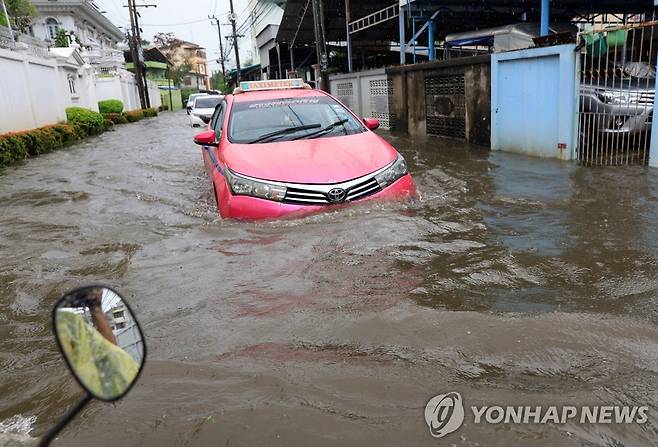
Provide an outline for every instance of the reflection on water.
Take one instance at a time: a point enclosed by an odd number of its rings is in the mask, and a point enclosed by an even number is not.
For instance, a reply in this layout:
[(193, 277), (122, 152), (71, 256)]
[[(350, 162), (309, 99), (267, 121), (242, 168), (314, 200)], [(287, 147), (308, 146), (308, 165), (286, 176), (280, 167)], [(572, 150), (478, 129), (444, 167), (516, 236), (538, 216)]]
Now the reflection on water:
[[(652, 384), (658, 380), (657, 269), (658, 174), (642, 168), (588, 169), (566, 163), (494, 153), (444, 140), (385, 135), (404, 154), (422, 197), (409, 203), (369, 203), (297, 219), (252, 223), (219, 220), (196, 146), (184, 115), (166, 114), (159, 118), (125, 126), (67, 150), (40, 157), (0, 174), (0, 258), (0, 369), (0, 422), (19, 415), (36, 418), (35, 433), (42, 433), (81, 393), (60, 360), (50, 334), (49, 310), (63, 292), (84, 282), (107, 282), (130, 298), (149, 339), (149, 359), (144, 377), (117, 410), (93, 404), (65, 435), (65, 445), (91, 445), (113, 432), (112, 442), (127, 445), (197, 445), (225, 443), (310, 445), (323, 438), (330, 444), (432, 445), (420, 412), (431, 395), (459, 390), (468, 405), (557, 403), (562, 405), (599, 404), (651, 405), (650, 414), (658, 411)], [(530, 438), (533, 445), (648, 445), (657, 428), (654, 418), (644, 427), (531, 426), (504, 430), (483, 426), (464, 426), (459, 433), (471, 445), (507, 445)], [(123, 431), (111, 430), (119, 422)]]

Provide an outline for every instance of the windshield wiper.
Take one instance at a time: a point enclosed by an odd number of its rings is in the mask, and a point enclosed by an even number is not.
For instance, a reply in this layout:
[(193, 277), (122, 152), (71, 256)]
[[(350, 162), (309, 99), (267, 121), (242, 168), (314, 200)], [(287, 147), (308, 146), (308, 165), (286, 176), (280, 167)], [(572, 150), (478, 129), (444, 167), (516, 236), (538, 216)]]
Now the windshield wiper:
[(322, 124), (310, 124), (304, 125), (290, 127), (282, 129), (269, 133), (262, 135), (254, 140), (248, 142), (247, 144), (251, 144), (258, 143), (273, 137), (282, 136), (286, 134), (304, 130), (315, 129), (320, 128)]
[(326, 127), (312, 133), (300, 136), (291, 140), (305, 139), (303, 138), (316, 138), (325, 134), (329, 132), (338, 126), (342, 125), (349, 121), (348, 119), (342, 119), (331, 124)]

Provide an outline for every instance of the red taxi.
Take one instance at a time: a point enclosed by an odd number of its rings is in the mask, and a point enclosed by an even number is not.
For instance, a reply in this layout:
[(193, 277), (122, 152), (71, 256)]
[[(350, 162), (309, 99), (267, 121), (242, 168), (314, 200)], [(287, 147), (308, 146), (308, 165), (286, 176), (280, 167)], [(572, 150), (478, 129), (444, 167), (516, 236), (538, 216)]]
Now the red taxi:
[(378, 120), (369, 118), (361, 119), (326, 92), (312, 89), (300, 79), (285, 80), (244, 82), (230, 95), (226, 95), (216, 108), (205, 131), (195, 136), (194, 141), (201, 146), (206, 171), (212, 184), (220, 215), (225, 218), (254, 219), (275, 218), (287, 215), (320, 211), (330, 206), (376, 199), (399, 199), (415, 195), (415, 186), (402, 156), (387, 142), (372, 131), (379, 126)]

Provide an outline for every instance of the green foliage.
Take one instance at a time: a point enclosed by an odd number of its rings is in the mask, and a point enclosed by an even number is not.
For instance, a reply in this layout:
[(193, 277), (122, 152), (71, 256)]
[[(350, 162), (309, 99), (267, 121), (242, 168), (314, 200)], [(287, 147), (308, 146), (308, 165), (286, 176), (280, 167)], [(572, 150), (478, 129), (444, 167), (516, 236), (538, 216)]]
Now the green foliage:
[(185, 106), (190, 95), (195, 93), (199, 93), (199, 90), (195, 88), (188, 88), (184, 89), (181, 89), (181, 95), (183, 106)]
[(228, 93), (229, 87), (221, 71), (213, 72), (211, 79), (212, 88), (224, 94)]
[(103, 113), (103, 117), (107, 120), (111, 121), (114, 124), (124, 124), (128, 122), (128, 121), (124, 114), (120, 113)]
[(143, 109), (144, 116), (147, 117), (156, 117), (158, 114), (158, 110), (154, 108), (146, 108), (148, 109)]
[(5, 0), (5, 4), (10, 18), (10, 22), (12, 27), (19, 30), (25, 34), (27, 32), (32, 22), (32, 18), (39, 14), (35, 6), (28, 0)]
[(78, 140), (83, 137), (80, 130), (77, 126), (68, 124), (56, 124), (26, 131), (9, 133), (0, 135), (0, 167), (8, 165), (22, 159), (59, 149), (60, 149)]
[(117, 99), (109, 99), (107, 100), (103, 100), (98, 102), (99, 112), (102, 114), (113, 113), (120, 114), (123, 110), (124, 106), (122, 101)]
[(95, 135), (101, 133), (104, 129), (104, 118), (101, 114), (85, 108), (77, 107), (70, 107), (66, 109), (67, 119), (69, 123), (80, 127), (88, 135)]
[(57, 31), (55, 39), (54, 46), (60, 48), (66, 48), (70, 46), (70, 42), (68, 33), (65, 29), (59, 28)]
[(9, 20), (7, 16), (5, 16), (3, 11), (1, 9), (0, 12), (0, 26), (8, 27), (9, 25)]
[(182, 62), (173, 66), (169, 69), (169, 79), (171, 79), (173, 85), (179, 86), (183, 80), (193, 69), (193, 65), (188, 57), (182, 60)]

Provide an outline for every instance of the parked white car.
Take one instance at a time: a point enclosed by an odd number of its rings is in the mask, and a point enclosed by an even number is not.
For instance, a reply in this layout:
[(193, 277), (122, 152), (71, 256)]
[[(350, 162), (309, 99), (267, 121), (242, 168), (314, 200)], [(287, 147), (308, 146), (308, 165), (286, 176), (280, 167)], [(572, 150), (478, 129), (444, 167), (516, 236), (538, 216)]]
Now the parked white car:
[(199, 96), (195, 98), (190, 110), (190, 125), (193, 127), (205, 127), (209, 122), (215, 110), (215, 107), (220, 103), (223, 98), (223, 95), (205, 95), (203, 96)]
[(197, 97), (203, 96), (207, 96), (209, 94), (205, 93), (196, 93), (189, 95), (189, 96), (187, 100), (186, 105), (187, 114), (189, 115), (191, 111), (194, 101)]

